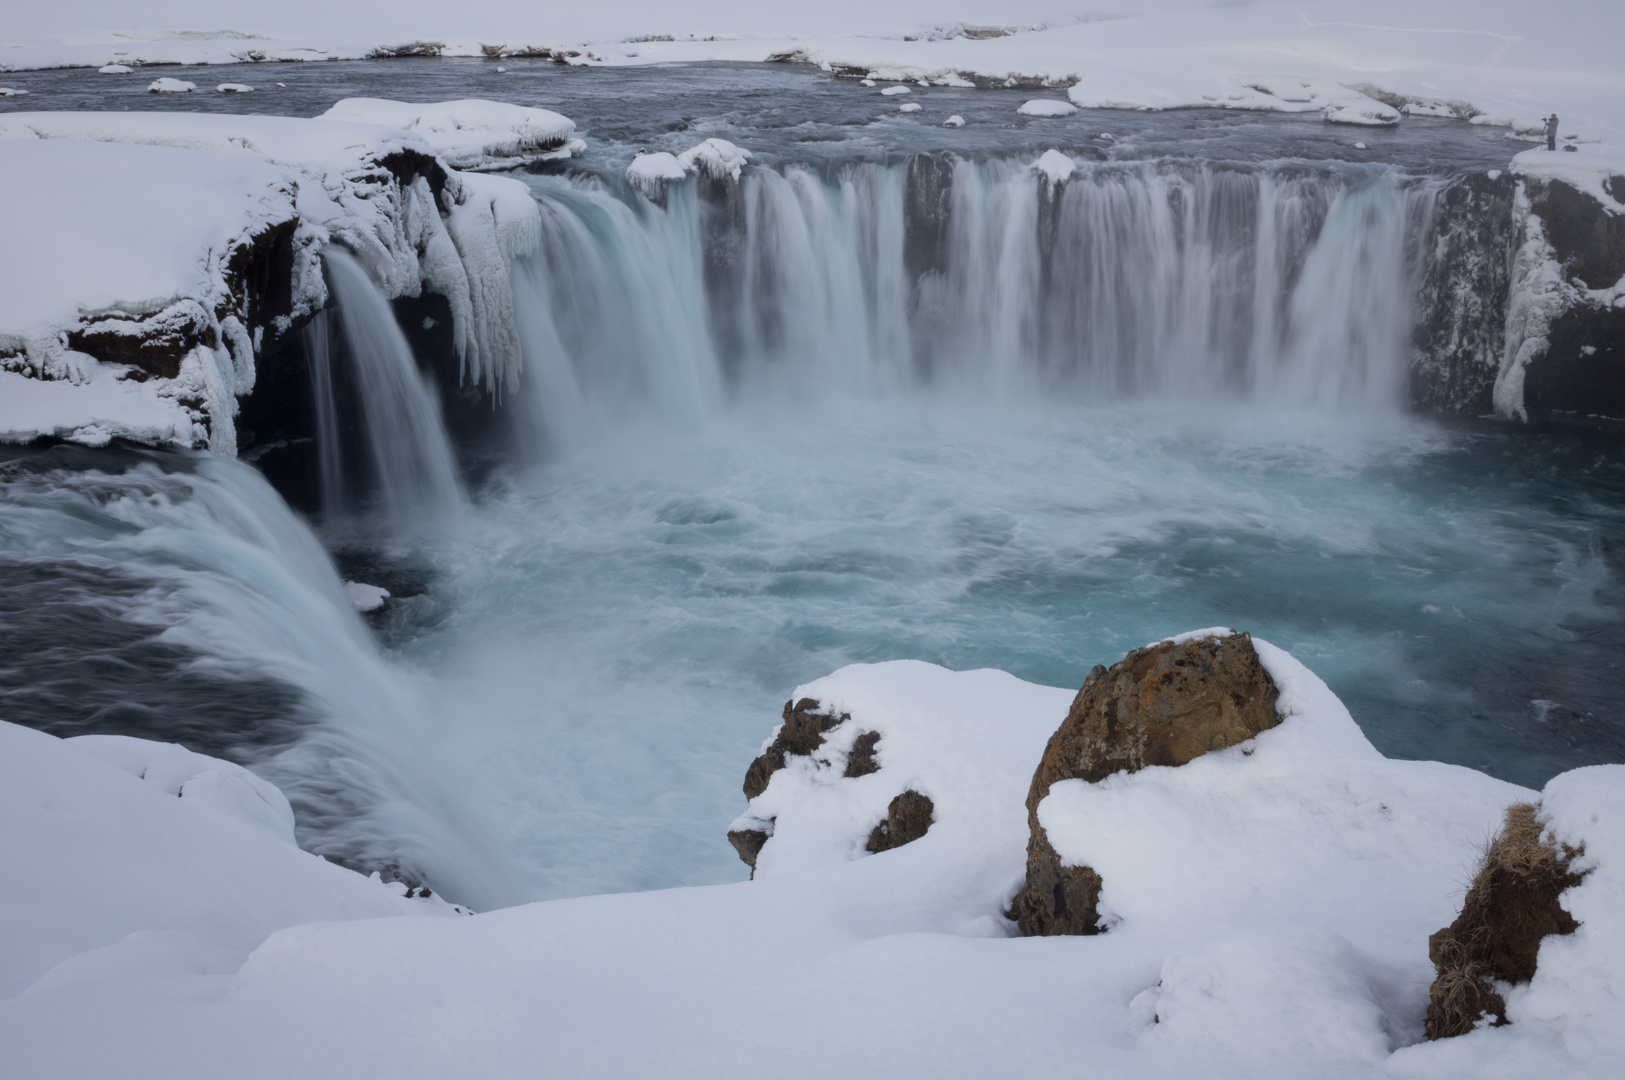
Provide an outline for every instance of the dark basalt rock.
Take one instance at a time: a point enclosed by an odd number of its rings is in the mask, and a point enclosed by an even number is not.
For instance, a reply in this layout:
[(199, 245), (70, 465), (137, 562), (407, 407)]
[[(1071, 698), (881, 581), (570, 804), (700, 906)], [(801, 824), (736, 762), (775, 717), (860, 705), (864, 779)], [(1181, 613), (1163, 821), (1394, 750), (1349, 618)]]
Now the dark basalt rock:
[(900, 847), (924, 836), (933, 822), (934, 805), (930, 798), (913, 790), (907, 790), (895, 797), (889, 805), (886, 819), (875, 826), (866, 844), (866, 851), (878, 853)]
[(879, 732), (867, 732), (858, 736), (850, 753), (843, 777), (854, 778), (877, 772), (879, 768), (874, 756), (880, 736)]
[(1612, 206), (1561, 181), (1531, 179), (1525, 183), (1530, 216), (1538, 219), (1566, 282), (1574, 289), (1566, 309), (1555, 315), (1545, 330), (1546, 347), (1529, 361), (1524, 377), (1524, 403), (1527, 409), (1617, 418), (1625, 417), (1625, 308), (1590, 301), (1583, 291), (1608, 289), (1625, 277), (1625, 176), (1612, 176), (1602, 186)]
[(1429, 954), (1437, 973), (1431, 988), (1426, 1021), (1426, 1037), (1434, 1040), (1470, 1032), (1486, 1013), (1495, 1025), (1506, 1024), (1505, 1002), (1495, 984), (1526, 983), (1534, 977), (1540, 942), (1549, 934), (1571, 934), (1579, 925), (1560, 904), (1560, 893), (1582, 880), (1568, 868), (1579, 852), (1546, 840), (1534, 805), (1525, 803), (1509, 807), (1501, 833), (1489, 845), (1455, 922), (1429, 937)]
[(761, 830), (730, 830), (727, 835), (730, 843), (735, 849), (741, 860), (751, 868), (753, 878), (757, 857), (771, 834)]
[(1151, 765), (1180, 766), (1207, 752), (1242, 742), (1281, 722), (1276, 709), (1278, 690), (1259, 659), (1248, 633), (1225, 637), (1163, 642), (1132, 652), (1109, 669), (1097, 665), (1080, 690), (1065, 720), (1052, 736), (1032, 780), (1028, 797), (1029, 837), (1026, 884), (1013, 903), (1010, 916), (1027, 936), (1098, 933), (1098, 899), (1102, 881), (1093, 868), (1064, 866), (1039, 823), (1038, 808), (1053, 784), (1070, 778), (1096, 782), (1119, 771), (1133, 772)]
[(765, 790), (772, 774), (785, 766), (786, 755), (810, 755), (824, 743), (824, 733), (850, 718), (850, 714), (819, 713), (820, 702), (810, 698), (785, 703), (782, 715), (782, 725), (772, 744), (747, 769), (743, 790), (747, 799), (755, 798)]

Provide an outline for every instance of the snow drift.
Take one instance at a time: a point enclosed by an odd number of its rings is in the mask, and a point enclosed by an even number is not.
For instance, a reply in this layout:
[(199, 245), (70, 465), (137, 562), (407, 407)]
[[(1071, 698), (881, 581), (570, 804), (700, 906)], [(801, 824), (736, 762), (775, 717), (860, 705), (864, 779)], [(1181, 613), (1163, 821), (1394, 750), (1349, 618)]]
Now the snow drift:
[[(1454, 916), (1460, 886), (1507, 805), (1536, 794), (1451, 765), (1384, 760), (1319, 678), (1281, 650), (1254, 642), (1280, 693), (1278, 727), (1184, 765), (1056, 784), (1040, 810), (1062, 854), (1100, 868), (1112, 925), (1098, 937), (1014, 939), (1002, 912), (1022, 879), (1028, 777), (1073, 692), (1029, 685), (999, 671), (952, 672), (916, 661), (853, 666), (795, 690), (847, 714), (812, 757), (790, 757), (749, 805), (748, 819), (774, 823), (753, 883), (549, 902), (452, 920), (388, 917), (417, 903), (292, 850), (273, 830), (176, 799), (167, 788), (208, 760), (149, 750), (149, 782), (44, 735), (2, 727), (0, 810), (6, 865), (27, 867), (37, 887), (4, 898), (6, 945), (49, 924), (51, 948), (11, 967), (12, 993), (54, 962), (60, 973), (0, 1005), (0, 1032), (18, 1069), (38, 1073), (203, 1076), (349, 1075), (364, 1067), (411, 1075), (510, 1074), (545, 1059), (558, 1074), (758, 1077), (766, 1061), (778, 1076), (1074, 1075), (1080, 1056), (1107, 1075), (1165, 1076), (1609, 1076), (1621, 1049), (1619, 936), (1625, 767), (1587, 768), (1555, 778), (1541, 797), (1545, 823), (1561, 842), (1585, 849), (1584, 882), (1563, 896), (1580, 930), (1543, 944), (1537, 978), (1507, 996), (1509, 1024), (1432, 1044), (1419, 1041), (1429, 982), (1427, 936)], [(868, 854), (864, 839), (902, 790), (926, 794), (936, 817), (928, 832), (896, 850)], [(191, 960), (173, 934), (206, 935), (218, 911), (233, 913), (225, 959)], [(108, 869), (156, 891), (166, 901), (94, 900)], [(878, 769), (847, 777), (846, 761), (864, 732)], [(118, 965), (77, 955), (124, 936)], [(245, 946), (298, 916), (329, 919), (274, 932), (238, 967)], [(809, 1014), (830, 1036), (804, 1038)], [(132, 765), (140, 747), (109, 745)], [(74, 993), (51, 990), (73, 975)]]

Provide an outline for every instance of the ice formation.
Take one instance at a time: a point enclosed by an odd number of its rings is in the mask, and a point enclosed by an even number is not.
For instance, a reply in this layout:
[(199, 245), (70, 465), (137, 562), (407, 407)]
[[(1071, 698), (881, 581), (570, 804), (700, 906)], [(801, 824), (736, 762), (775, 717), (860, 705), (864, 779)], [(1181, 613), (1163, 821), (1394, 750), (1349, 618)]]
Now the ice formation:
[[(28, 253), (0, 303), (0, 374), (9, 388), (0, 405), (0, 439), (22, 442), (46, 434), (95, 445), (117, 437), (235, 452), (235, 400), (253, 389), (256, 355), (266, 335), (284, 335), (327, 302), (318, 253), (331, 242), (352, 250), (387, 296), (417, 295), (425, 286), (448, 296), (464, 379), (494, 393), (517, 388), (520, 363), (508, 268), (539, 243), (539, 215), (526, 187), (516, 180), (459, 172), (445, 164), (422, 134), (384, 125), (268, 116), (63, 112), (10, 114), (0, 119), (9, 166), (1, 180), (0, 236), (7, 251)], [(458, 152), (486, 159), (540, 145), (537, 111), (496, 106), (475, 114), (505, 117), (509, 128), (487, 127), (457, 141)], [(248, 285), (248, 269), (275, 257), (290, 267), (288, 310), (270, 311)], [(559, 117), (547, 131), (566, 137), (570, 122)]]

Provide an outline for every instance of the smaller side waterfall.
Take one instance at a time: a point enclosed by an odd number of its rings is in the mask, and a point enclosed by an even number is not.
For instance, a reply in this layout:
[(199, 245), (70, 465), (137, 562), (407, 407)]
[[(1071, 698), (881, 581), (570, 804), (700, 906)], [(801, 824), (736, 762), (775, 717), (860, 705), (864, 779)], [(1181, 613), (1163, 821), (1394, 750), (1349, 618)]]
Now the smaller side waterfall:
[[(452, 518), (462, 500), (455, 462), (435, 393), (422, 375), (389, 303), (358, 261), (339, 248), (328, 248), (324, 258), (348, 365), (344, 374), (354, 389), (364, 433), (359, 445), (389, 529), (397, 535), (414, 533)], [(337, 411), (333, 403), (333, 377), (324, 318), (309, 334), (324, 510), (345, 506), (343, 461)]]

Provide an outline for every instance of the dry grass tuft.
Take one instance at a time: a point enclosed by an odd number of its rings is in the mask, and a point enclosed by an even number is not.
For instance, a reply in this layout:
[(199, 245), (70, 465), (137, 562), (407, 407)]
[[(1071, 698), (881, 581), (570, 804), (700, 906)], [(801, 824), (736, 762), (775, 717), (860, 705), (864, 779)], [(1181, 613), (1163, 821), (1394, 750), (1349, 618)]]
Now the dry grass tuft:
[(1426, 1024), (1429, 1040), (1470, 1032), (1486, 1013), (1494, 1024), (1506, 1024), (1505, 1004), (1497, 985), (1527, 982), (1534, 976), (1540, 943), (1549, 933), (1571, 934), (1579, 925), (1559, 904), (1559, 895), (1581, 879), (1568, 868), (1577, 850), (1558, 846), (1543, 835), (1535, 804), (1519, 803), (1508, 808), (1501, 832), (1490, 842), (1464, 900), (1462, 912), (1452, 924), (1429, 937), (1429, 955), (1438, 972), (1431, 989)]

